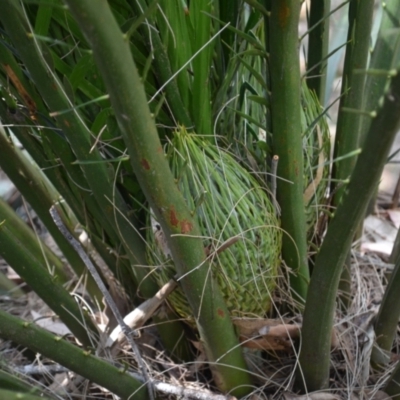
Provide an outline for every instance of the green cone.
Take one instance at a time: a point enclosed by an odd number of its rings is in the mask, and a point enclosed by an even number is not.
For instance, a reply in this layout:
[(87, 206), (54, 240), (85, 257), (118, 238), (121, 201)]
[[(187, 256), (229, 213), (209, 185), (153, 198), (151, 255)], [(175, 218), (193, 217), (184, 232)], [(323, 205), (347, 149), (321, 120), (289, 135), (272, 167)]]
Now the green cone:
[[(243, 316), (262, 317), (269, 308), (280, 262), (281, 238), (281, 231), (271, 203), (265, 191), (255, 179), (226, 152), (193, 134), (189, 134), (182, 128), (175, 133), (172, 143), (168, 145), (167, 155), (178, 186), (193, 213), (197, 216), (204, 240), (204, 246), (209, 255), (211, 270), (222, 290), (228, 307), (233, 316)], [(160, 286), (165, 283), (176, 274), (175, 270), (166, 245), (158, 245), (162, 241), (162, 230), (153, 219), (153, 230), (149, 229), (147, 238), (149, 245), (148, 257), (151, 265), (155, 266), (153, 272)], [(190, 318), (190, 309), (181, 290), (177, 289), (169, 297), (169, 302), (178, 313), (186, 318)], [(221, 252), (221, 246), (227, 247)]]

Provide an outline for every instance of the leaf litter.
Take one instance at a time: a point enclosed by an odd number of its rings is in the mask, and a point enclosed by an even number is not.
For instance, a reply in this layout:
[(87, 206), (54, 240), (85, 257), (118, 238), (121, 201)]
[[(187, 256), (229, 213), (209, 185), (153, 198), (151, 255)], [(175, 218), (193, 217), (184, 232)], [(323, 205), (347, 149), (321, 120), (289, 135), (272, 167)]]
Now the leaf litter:
[[(301, 335), (301, 316), (288, 318), (279, 314), (276, 310), (291, 306), (282, 284), (274, 296), (274, 308), (269, 319), (234, 318), (233, 322), (237, 328), (247, 361), (255, 383), (254, 392), (248, 398), (254, 399), (317, 400), (344, 399), (383, 399), (388, 398), (383, 389), (399, 357), (400, 337), (396, 337), (390, 362), (385, 370), (375, 370), (370, 363), (375, 339), (373, 326), (387, 282), (387, 278), (394, 266), (387, 261), (394, 238), (393, 229), (398, 228), (398, 210), (391, 210), (369, 218), (365, 225), (365, 232), (360, 253), (356, 244), (352, 253), (352, 290), (350, 307), (344, 314), (338, 306), (336, 314), (331, 346), (330, 390), (300, 395), (293, 392), (294, 374)], [(201, 344), (194, 335), (192, 343), (198, 358), (191, 364), (180, 364), (166, 355), (161, 346), (151, 316), (162, 301), (162, 297), (127, 313), (127, 320), (131, 319), (132, 329), (140, 328), (141, 336), (138, 343), (151, 375), (158, 395), (163, 398), (224, 399), (233, 398), (217, 393), (212, 382)], [(1, 369), (19, 375), (55, 398), (72, 398), (79, 397), (108, 399), (116, 396), (37, 354), (31, 354), (8, 341), (0, 340), (0, 353), (2, 357)], [(27, 288), (23, 288), (27, 294), (16, 298), (1, 294), (0, 306), (12, 314), (31, 321), (48, 330), (71, 340), (65, 326), (39, 298)], [(112, 361), (118, 365), (126, 365), (136, 378), (142, 378), (129, 348), (122, 340), (112, 352)], [(93, 315), (99, 326), (107, 321), (107, 316), (93, 306)], [(1, 271), (20, 284), (18, 276), (3, 262), (0, 266)], [(118, 337), (118, 327), (112, 337)], [(380, 248), (380, 240), (387, 241)], [(156, 312), (162, 312), (164, 305)]]

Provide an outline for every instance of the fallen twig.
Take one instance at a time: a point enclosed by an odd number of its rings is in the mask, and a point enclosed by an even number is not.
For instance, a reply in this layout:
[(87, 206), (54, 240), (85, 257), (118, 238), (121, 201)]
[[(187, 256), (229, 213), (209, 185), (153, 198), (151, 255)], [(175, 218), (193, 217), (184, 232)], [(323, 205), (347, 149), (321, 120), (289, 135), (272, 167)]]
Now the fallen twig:
[[(145, 301), (136, 308), (124, 318), (124, 323), (134, 330), (140, 328), (154, 313), (172, 291), (176, 288), (177, 284), (176, 280), (170, 280), (151, 298)], [(123, 330), (119, 324), (112, 332), (106, 345), (114, 350), (117, 344), (121, 344), (121, 343), (125, 336)]]
[(70, 244), (71, 244), (80, 257), (91, 274), (102, 293), (107, 303), (116, 319), (132, 350), (143, 375), (146, 379), (150, 400), (154, 400), (154, 396), (152, 383), (149, 377), (138, 347), (133, 338), (137, 333), (130, 328), (125, 322), (119, 310), (92, 262), (77, 239), (72, 235), (62, 221), (60, 216), (54, 204), (50, 209), (50, 213), (57, 227)]
[[(227, 395), (228, 396), (213, 393), (207, 390), (200, 390), (171, 384), (156, 380), (152, 380), (153, 387), (157, 392), (176, 396), (179, 398), (186, 398), (196, 400), (235, 400), (235, 397)], [(52, 364), (50, 365), (28, 365), (21, 367), (13, 367), (13, 371), (25, 375), (38, 375), (40, 374), (45, 375), (66, 372), (70, 372), (70, 370), (58, 364)], [(146, 380), (142, 375), (129, 371), (128, 370), (129, 375), (141, 382), (145, 384)], [(121, 365), (116, 365), (117, 367), (121, 367)]]

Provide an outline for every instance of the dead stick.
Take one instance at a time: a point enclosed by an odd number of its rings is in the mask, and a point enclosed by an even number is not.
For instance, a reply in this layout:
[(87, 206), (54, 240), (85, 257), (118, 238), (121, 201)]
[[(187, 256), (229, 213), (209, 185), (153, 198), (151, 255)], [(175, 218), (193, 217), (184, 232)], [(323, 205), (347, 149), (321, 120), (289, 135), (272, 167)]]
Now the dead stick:
[(82, 260), (91, 274), (103, 295), (107, 304), (110, 308), (127, 340), (133, 351), (144, 378), (147, 383), (150, 400), (154, 400), (153, 388), (143, 360), (140, 354), (140, 352), (132, 336), (138, 336), (137, 332), (134, 331), (126, 324), (113, 299), (109, 293), (104, 283), (92, 262), (77, 239), (72, 235), (62, 221), (60, 216), (54, 204), (50, 209), (50, 213), (57, 227), (70, 244), (71, 244)]

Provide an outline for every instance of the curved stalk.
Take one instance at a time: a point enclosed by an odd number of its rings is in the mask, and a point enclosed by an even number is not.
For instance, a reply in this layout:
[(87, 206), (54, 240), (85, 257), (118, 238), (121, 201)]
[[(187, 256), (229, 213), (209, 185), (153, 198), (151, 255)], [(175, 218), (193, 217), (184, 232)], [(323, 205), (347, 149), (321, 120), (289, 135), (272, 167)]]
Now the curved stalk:
[(154, 122), (149, 110), (142, 83), (131, 54), (129, 46), (118, 25), (106, 1), (78, 0), (65, 0), (92, 47), (95, 59), (110, 95), (110, 99), (130, 155), (130, 161), (143, 191), (164, 231), (185, 293), (193, 311), (193, 315), (197, 317), (197, 325), (209, 359), (213, 366), (215, 380), (221, 390), (228, 391), (237, 396), (242, 396), (251, 391), (249, 375), (225, 304), (219, 289), (208, 274), (208, 267), (199, 228), (176, 185), (163, 152)]
[(213, 14), (213, 3), (208, 0), (198, 0), (190, 3), (190, 17), (192, 25), (191, 37), (193, 34), (192, 45), (193, 54), (199, 50), (202, 49), (198, 56), (195, 57), (192, 63), (194, 76), (193, 83), (192, 115), (196, 126), (196, 132), (201, 135), (210, 135), (213, 133), (212, 128), (210, 76), (212, 67), (212, 56), (215, 43), (214, 41), (208, 44), (206, 47), (202, 48), (210, 38), (211, 26), (211, 18), (208, 14)]
[(329, 40), (329, 16), (331, 1), (329, 0), (311, 0), (310, 13), (309, 29), (312, 29), (308, 36), (309, 36), (308, 50), (307, 69), (312, 71), (307, 76), (307, 83), (310, 90), (314, 90), (319, 100), (320, 104), (324, 104), (325, 98), (328, 59), (327, 59)]
[[(179, 76), (171, 80), (170, 79), (173, 73), (168, 55), (167, 50), (162, 42), (158, 31), (151, 29), (146, 25), (139, 26), (139, 29), (146, 41), (148, 48), (152, 49), (153, 53), (157, 55), (153, 61), (156, 67), (156, 73), (160, 86), (165, 85), (165, 89), (166, 97), (171, 109), (171, 111), (175, 120), (178, 124), (182, 124), (188, 128), (194, 126), (187, 111), (187, 106), (183, 103), (180, 91), (182, 87), (178, 86)], [(130, 0), (131, 7), (135, 10), (138, 15), (140, 11), (146, 9), (146, 2), (143, 0)], [(169, 4), (165, 4), (164, 6), (176, 7), (176, 3), (172, 2)], [(183, 7), (179, 3), (179, 12), (184, 13)], [(172, 24), (174, 27), (182, 29), (181, 24)], [(181, 45), (180, 37), (178, 37), (178, 43)], [(154, 23), (154, 18), (150, 18), (151, 22)], [(190, 90), (186, 90), (187, 95)]]
[[(341, 94), (334, 149), (334, 160), (355, 151), (359, 147), (360, 139), (360, 125), (362, 118), (361, 112), (363, 103), (366, 77), (364, 73), (358, 73), (357, 69), (365, 70), (367, 66), (370, 44), (370, 35), (372, 27), (372, 19), (374, 8), (374, 0), (350, 1), (349, 8), (349, 26), (348, 33)], [(342, 182), (350, 177), (357, 159), (355, 155), (334, 163), (332, 177), (337, 182), (333, 189), (334, 194), (333, 205), (337, 207), (345, 190)], [(350, 255), (348, 255), (344, 267), (340, 283), (343, 305), (348, 305), (351, 290), (350, 263)], [(347, 110), (357, 111), (355, 113)]]
[[(400, 59), (400, 3), (395, 0), (390, 0), (381, 5), (383, 13), (378, 35), (371, 57), (370, 63), (368, 69), (371, 72), (367, 74), (365, 84), (365, 91), (368, 95), (363, 97), (363, 110), (370, 112), (378, 109), (379, 105), (379, 101), (384, 94), (385, 88), (390, 80), (390, 71), (397, 66)], [(363, 115), (361, 125), (361, 141), (364, 138), (372, 121), (370, 117)], [(387, 74), (375, 73), (373, 71), (387, 71)]]
[[(148, 276), (145, 266), (145, 245), (142, 238), (126, 217), (129, 210), (121, 194), (113, 185), (113, 177), (96, 147), (91, 151), (92, 144), (90, 138), (90, 132), (78, 110), (74, 106), (67, 95), (65, 89), (48, 63), (39, 44), (27, 35), (31, 30), (25, 18), (19, 3), (9, 0), (5, 0), (0, 18), (6, 30), (44, 100), (54, 113), (63, 110), (71, 110), (71, 112), (58, 114), (55, 118), (59, 127), (67, 140), (51, 134), (44, 137), (44, 141), (49, 141), (51, 149), (59, 149), (58, 155), (67, 171), (73, 169), (78, 181), (82, 181), (82, 170), (84, 174), (82, 187), (94, 198), (101, 212), (100, 219), (105, 219), (104, 225), (110, 227), (112, 237), (117, 236), (119, 240), (124, 246), (134, 269), (136, 285), (140, 287), (146, 298), (151, 296), (158, 290), (155, 284)], [(70, 145), (73, 151), (73, 160), (65, 159), (65, 153), (60, 148)], [(70, 163), (77, 160), (81, 162), (79, 166)]]
[(28, 384), (28, 383), (14, 375), (4, 371), (0, 370), (0, 386), (2, 389), (15, 391), (28, 392), (35, 395), (41, 395), (41, 390)]
[(319, 390), (328, 386), (330, 355), (330, 343), (337, 290), (344, 261), (350, 249), (354, 235), (363, 217), (370, 198), (373, 194), (381, 176), (391, 145), (399, 127), (400, 117), (400, 74), (396, 74), (385, 96), (383, 106), (371, 125), (363, 147), (363, 151), (359, 156), (350, 181), (343, 198), (329, 227), (323, 243), (317, 256), (306, 303), (302, 333), (302, 345), (300, 355), (300, 369), (297, 376), (297, 384), (309, 391)]
[[(359, 145), (361, 114), (364, 96), (365, 81), (366, 77), (364, 73), (357, 72), (356, 70), (366, 70), (370, 45), (370, 35), (372, 27), (372, 19), (374, 8), (374, 0), (356, 0), (349, 3), (349, 18), (348, 43), (346, 47), (346, 52), (340, 103), (335, 142), (334, 155), (334, 159), (350, 153), (357, 149)], [(356, 157), (348, 157), (340, 161), (337, 161), (333, 166), (333, 178), (338, 182), (344, 181), (349, 178), (356, 162)], [(337, 186), (333, 202), (337, 206), (345, 189)], [(347, 109), (360, 112), (358, 113), (350, 112)]]
[[(61, 261), (48, 250), (44, 244), (39, 244), (35, 235), (15, 214), (11, 208), (4, 202), (0, 200), (0, 254), (7, 262), (60, 318), (83, 344), (88, 347), (94, 345), (91, 336), (96, 335), (97, 331), (90, 319), (86, 317), (76, 302), (60, 282), (65, 282), (66, 278), (63, 274)], [(45, 268), (46, 262), (48, 270)]]
[(12, 340), (55, 361), (89, 380), (102, 386), (124, 399), (147, 400), (147, 394), (145, 386), (135, 379), (119, 369), (83, 350), (33, 324), (12, 316), (0, 309), (0, 337)]
[(277, 199), (281, 209), (281, 225), (284, 232), (282, 244), (283, 259), (293, 272), (290, 277), (290, 283), (297, 300), (304, 301), (306, 297), (309, 278), (309, 273), (307, 260), (306, 223), (304, 210), (303, 189), (303, 161), (302, 140), (300, 118), (301, 107), (300, 92), (300, 72), (298, 48), (298, 28), (300, 8), (300, 2), (296, 0), (272, 1), (271, 14), (269, 20), (269, 35), (270, 59), (274, 61), (270, 63), (271, 90), (273, 101), (271, 101), (271, 113), (273, 137), (273, 154), (279, 156), (277, 190)]
[(2, 154), (0, 158), (0, 165), (4, 171), (13, 182), (20, 192), (29, 203), (35, 211), (40, 219), (44, 224), (73, 269), (79, 278), (86, 274), (87, 284), (86, 286), (93, 300), (101, 304), (103, 296), (91, 276), (87, 276), (85, 265), (72, 247), (59, 232), (52, 219), (49, 213), (51, 207), (59, 198), (59, 196), (46, 180), (41, 171), (29, 162), (19, 149), (14, 146), (7, 138), (1, 126), (0, 129), (0, 147), (2, 150)]

